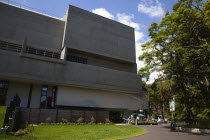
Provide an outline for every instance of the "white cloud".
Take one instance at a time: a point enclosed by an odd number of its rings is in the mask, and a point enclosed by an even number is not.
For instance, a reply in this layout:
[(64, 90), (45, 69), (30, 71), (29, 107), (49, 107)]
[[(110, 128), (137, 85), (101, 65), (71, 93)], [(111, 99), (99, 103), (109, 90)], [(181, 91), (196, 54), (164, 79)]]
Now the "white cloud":
[(110, 19), (114, 19), (114, 15), (113, 15), (105, 9), (103, 8), (100, 8), (92, 10), (93, 13), (97, 14)]
[(138, 31), (140, 30), (140, 24), (132, 21), (133, 18), (134, 20), (134, 16), (133, 14), (129, 15), (124, 13), (118, 13), (117, 16), (117, 20), (122, 23), (129, 26), (133, 27), (135, 30), (135, 41), (137, 42), (143, 39), (144, 35), (143, 32)]
[(143, 39), (144, 35), (143, 32), (135, 31), (135, 41), (137, 42)]
[(164, 11), (161, 3), (157, 0), (141, 0), (141, 1), (138, 5), (138, 11), (142, 13), (144, 13), (150, 16), (151, 17), (162, 17), (164, 15)]
[(149, 79), (150, 80), (145, 83), (150, 84), (152, 84), (155, 80), (156, 79), (159, 77), (157, 76), (163, 73), (161, 72), (159, 72), (155, 71), (151, 73)]
[(137, 73), (139, 69), (144, 66), (144, 62), (143, 61), (139, 61), (138, 57), (144, 52), (141, 50), (142, 46), (141, 48), (141, 43), (136, 43), (135, 47), (136, 51), (136, 57), (137, 69)]
[(134, 20), (134, 15), (133, 14), (129, 15), (128, 15), (124, 13), (118, 13), (117, 15), (118, 21), (124, 24), (132, 27), (136, 29), (136, 30), (140, 30), (140, 25), (139, 24), (132, 21), (133, 18)]
[[(141, 45), (140, 41), (142, 41), (144, 36), (144, 33), (140, 31), (142, 26), (144, 26), (138, 23), (133, 21), (135, 17), (134, 16), (133, 14), (118, 13), (116, 16), (117, 19), (114, 20), (116, 20), (121, 23), (129, 26), (134, 28), (135, 30), (135, 40), (136, 44), (135, 46), (136, 52), (136, 56), (137, 70), (139, 70), (142, 66), (143, 68), (144, 64), (143, 62), (138, 60), (139, 55), (143, 54), (142, 53), (141, 49)], [(114, 16), (115, 15), (113, 15), (105, 9), (103, 8), (100, 8), (92, 10), (92, 12), (105, 17), (112, 19), (114, 19)]]

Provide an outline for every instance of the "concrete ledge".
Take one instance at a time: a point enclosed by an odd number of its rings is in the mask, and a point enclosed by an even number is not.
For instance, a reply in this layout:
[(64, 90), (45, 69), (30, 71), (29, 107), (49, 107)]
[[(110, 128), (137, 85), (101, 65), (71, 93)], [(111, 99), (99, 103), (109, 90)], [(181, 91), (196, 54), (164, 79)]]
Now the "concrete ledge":
[(26, 57), (27, 58), (40, 60), (45, 61), (56, 63), (61, 64), (66, 64), (65, 60), (59, 59), (50, 58), (36, 55), (24, 53), (21, 53), (20, 56), (22, 57)]
[(175, 127), (175, 130), (181, 132), (185, 132), (197, 134), (210, 134), (210, 129), (205, 129), (191, 128), (187, 128), (179, 127)]

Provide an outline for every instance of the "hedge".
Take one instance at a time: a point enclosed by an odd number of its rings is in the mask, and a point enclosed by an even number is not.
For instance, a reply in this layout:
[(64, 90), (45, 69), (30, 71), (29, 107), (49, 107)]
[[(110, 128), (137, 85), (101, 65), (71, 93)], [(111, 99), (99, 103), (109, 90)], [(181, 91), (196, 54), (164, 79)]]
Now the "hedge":
[[(155, 122), (148, 122), (144, 121), (141, 121), (137, 122), (137, 126), (138, 125), (157, 125), (159, 123)], [(135, 125), (136, 123), (136, 122), (131, 122), (132, 125)]]

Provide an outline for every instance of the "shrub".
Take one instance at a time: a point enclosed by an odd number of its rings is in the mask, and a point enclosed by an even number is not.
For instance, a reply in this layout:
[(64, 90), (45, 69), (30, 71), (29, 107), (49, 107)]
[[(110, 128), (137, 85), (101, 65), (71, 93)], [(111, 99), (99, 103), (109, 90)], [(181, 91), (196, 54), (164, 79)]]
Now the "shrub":
[(20, 129), (24, 129), (28, 127), (28, 122), (27, 121), (25, 122), (20, 124)]
[(63, 123), (68, 123), (68, 120), (64, 118), (62, 118), (61, 121)]
[(32, 132), (34, 130), (34, 126), (32, 125), (31, 125), (27, 127), (28, 131), (28, 132)]
[(106, 123), (111, 123), (111, 122), (108, 117), (107, 119), (106, 117), (105, 122)]
[(77, 123), (82, 123), (84, 120), (83, 116), (82, 118), (81, 116), (77, 121)]
[(96, 122), (95, 118), (93, 117), (91, 117), (91, 122), (89, 123), (93, 123), (92, 124)]
[[(151, 122), (141, 121), (142, 122), (137, 122), (137, 123), (137, 125), (157, 125), (159, 123), (155, 122)], [(130, 123), (133, 125), (135, 125), (136, 123), (136, 122), (135, 123), (134, 121)]]
[(51, 122), (51, 118), (49, 117), (46, 118), (46, 123), (50, 123)]
[(28, 129), (26, 127), (25, 129), (21, 129), (15, 132), (10, 133), (15, 136), (23, 136), (28, 134)]
[(0, 106), (0, 128), (2, 128), (3, 127), (4, 119), (6, 112), (7, 107), (5, 106)]

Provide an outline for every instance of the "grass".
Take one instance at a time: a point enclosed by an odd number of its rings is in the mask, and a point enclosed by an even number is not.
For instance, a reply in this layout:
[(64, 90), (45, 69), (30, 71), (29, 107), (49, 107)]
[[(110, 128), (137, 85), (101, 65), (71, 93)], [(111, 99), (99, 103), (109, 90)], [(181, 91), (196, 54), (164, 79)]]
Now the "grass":
[(38, 126), (33, 126), (33, 130), (26, 136), (20, 137), (11, 136), (7, 135), (0, 135), (0, 140), (113, 140), (127, 138), (141, 135), (145, 133), (145, 131), (143, 128), (139, 128), (131, 126), (127, 126), (107, 125), (40, 125)]
[(193, 128), (206, 129), (210, 129), (210, 120), (197, 120), (199, 121), (192, 123), (194, 124), (189, 124), (183, 121), (180, 122), (179, 120), (177, 123), (177, 125), (180, 126), (187, 128)]
[(210, 123), (205, 123), (207, 124), (192, 124), (184, 125), (183, 127), (189, 128), (193, 128), (206, 129), (210, 129)]
[(0, 128), (4, 127), (3, 126), (5, 116), (6, 110), (7, 107), (5, 106), (0, 106)]

